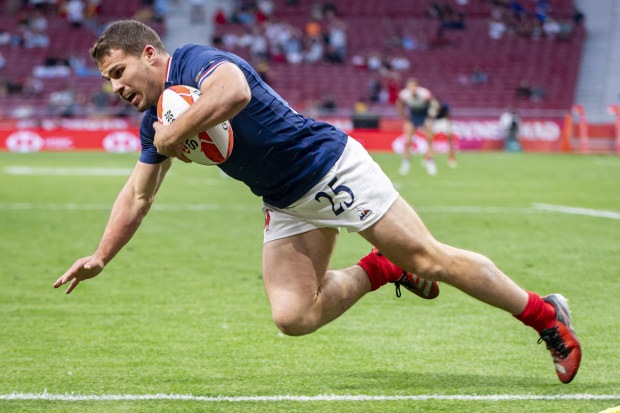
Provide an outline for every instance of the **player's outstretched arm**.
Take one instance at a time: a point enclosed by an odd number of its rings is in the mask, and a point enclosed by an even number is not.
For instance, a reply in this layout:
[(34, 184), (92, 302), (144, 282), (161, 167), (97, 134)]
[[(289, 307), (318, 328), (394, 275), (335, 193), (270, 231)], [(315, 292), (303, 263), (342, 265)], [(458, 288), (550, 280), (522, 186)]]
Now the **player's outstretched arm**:
[(150, 208), (166, 173), (172, 163), (172, 157), (159, 164), (146, 164), (139, 161), (126, 184), (119, 194), (115, 202), (107, 225), (99, 245), (97, 249), (93, 255), (79, 259), (54, 283), (54, 289), (71, 282), (66, 291), (67, 295), (82, 281), (96, 276), (102, 271), (104, 267), (134, 235)]

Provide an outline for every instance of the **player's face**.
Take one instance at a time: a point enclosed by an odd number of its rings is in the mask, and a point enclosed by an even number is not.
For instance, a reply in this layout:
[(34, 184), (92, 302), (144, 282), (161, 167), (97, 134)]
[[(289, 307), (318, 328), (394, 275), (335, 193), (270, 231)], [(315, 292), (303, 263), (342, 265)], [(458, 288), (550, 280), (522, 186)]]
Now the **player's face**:
[(419, 84), (417, 81), (411, 81), (411, 80), (407, 82), (407, 88), (413, 92), (417, 91)]
[(103, 78), (110, 80), (114, 93), (119, 95), (121, 99), (129, 103), (136, 108), (139, 112), (143, 112), (152, 106), (156, 105), (163, 90), (164, 85), (158, 81), (158, 75), (154, 67), (149, 62), (148, 57), (144, 55), (140, 58), (128, 54), (118, 49), (112, 49), (109, 55), (104, 56), (99, 63), (99, 69)]

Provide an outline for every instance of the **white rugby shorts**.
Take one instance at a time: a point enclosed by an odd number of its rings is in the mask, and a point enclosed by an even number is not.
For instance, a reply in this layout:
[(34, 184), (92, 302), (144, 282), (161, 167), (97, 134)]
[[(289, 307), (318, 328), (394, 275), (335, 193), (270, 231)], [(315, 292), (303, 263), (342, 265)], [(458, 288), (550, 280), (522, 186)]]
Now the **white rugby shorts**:
[(263, 203), (263, 212), (265, 216), (264, 243), (275, 240), (307, 232), (319, 228), (330, 227), (339, 229), (343, 227), (350, 232), (359, 232), (371, 226), (381, 218), (398, 197), (398, 193), (390, 180), (368, 153), (355, 139), (349, 137), (345, 148), (340, 158), (322, 179), (301, 198), (287, 208), (279, 208)]
[(433, 121), (433, 123), (432, 128), (434, 133), (439, 133), (450, 134), (452, 131), (452, 127), (451, 122), (449, 119), (445, 118), (440, 118), (442, 119), (437, 119)]

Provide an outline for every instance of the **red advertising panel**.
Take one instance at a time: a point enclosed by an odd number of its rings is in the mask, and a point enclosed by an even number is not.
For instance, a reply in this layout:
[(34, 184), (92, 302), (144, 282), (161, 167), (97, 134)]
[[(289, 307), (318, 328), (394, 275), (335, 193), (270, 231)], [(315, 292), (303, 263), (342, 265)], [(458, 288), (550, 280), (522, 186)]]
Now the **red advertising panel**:
[[(503, 150), (505, 137), (497, 120), (453, 120), (453, 129), (455, 148), (462, 151), (471, 150), (481, 151), (490, 150)], [(529, 120), (522, 123), (519, 139), (523, 150), (527, 151), (546, 152), (559, 151), (561, 146), (561, 137), (562, 127), (561, 122), (552, 120)], [(369, 151), (392, 151), (398, 153), (403, 153), (405, 142), (405, 136), (399, 131), (383, 131), (358, 129), (348, 132), (355, 138), (363, 144)], [(425, 153), (428, 145), (423, 134), (419, 133), (413, 138), (412, 149), (415, 153)], [(447, 137), (438, 133), (433, 144), (434, 150), (439, 153), (446, 153), (448, 149)]]
[(70, 151), (74, 150), (91, 151), (126, 152), (134, 152), (139, 150), (140, 146), (139, 133), (138, 129), (110, 130), (80, 130), (58, 129), (46, 130), (47, 129), (23, 129), (12, 131), (0, 130), (0, 149), (16, 152), (61, 151)]
[[(75, 120), (65, 124), (47, 124), (42, 127), (30, 127), (26, 124), (16, 125), (12, 128), (0, 128), (0, 150), (19, 152), (86, 150), (90, 151), (131, 152), (140, 150), (139, 129), (124, 123), (107, 122), (101, 123), (84, 120)], [(483, 120), (453, 120), (453, 127), (455, 146), (460, 151), (475, 150), (502, 150), (504, 145), (504, 135), (497, 120)], [(561, 150), (561, 121), (540, 119), (523, 121), (520, 132), (520, 142), (523, 150), (548, 152)], [(386, 131), (359, 129), (346, 131), (363, 144), (369, 150), (402, 153), (405, 145), (405, 138), (399, 130)], [(425, 153), (427, 146), (427, 142), (423, 135), (417, 135), (412, 142), (413, 150), (418, 153)], [(448, 143), (445, 136), (438, 134), (433, 145), (436, 152), (443, 153), (448, 151)]]

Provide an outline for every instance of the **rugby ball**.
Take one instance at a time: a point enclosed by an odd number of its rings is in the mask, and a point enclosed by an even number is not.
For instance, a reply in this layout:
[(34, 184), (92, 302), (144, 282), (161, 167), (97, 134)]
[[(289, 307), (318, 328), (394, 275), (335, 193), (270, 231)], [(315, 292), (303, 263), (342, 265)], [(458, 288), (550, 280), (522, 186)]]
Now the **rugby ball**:
[[(233, 132), (229, 121), (226, 121), (205, 131), (201, 132), (197, 135), (189, 138), (185, 141), (184, 155), (191, 161), (205, 165), (214, 165), (222, 163), (227, 160), (231, 153), (233, 148)], [(158, 121), (164, 125), (168, 125), (172, 123), (195, 102), (201, 97), (201, 91), (193, 87), (181, 85), (176, 85), (166, 89), (159, 98), (157, 110)]]

